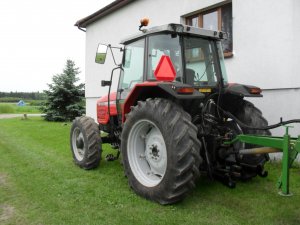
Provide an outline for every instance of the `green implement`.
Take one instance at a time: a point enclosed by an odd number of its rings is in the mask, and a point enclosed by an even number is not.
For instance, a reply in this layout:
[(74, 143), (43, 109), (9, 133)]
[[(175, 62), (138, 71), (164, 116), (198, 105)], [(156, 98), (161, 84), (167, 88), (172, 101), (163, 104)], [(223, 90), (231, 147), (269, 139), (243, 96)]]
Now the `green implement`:
[(278, 181), (277, 186), (280, 190), (279, 194), (283, 196), (290, 196), (292, 195), (289, 190), (289, 169), (292, 165), (300, 151), (300, 135), (296, 138), (291, 137), (288, 132), (289, 126), (285, 126), (286, 130), (285, 135), (282, 137), (263, 136), (249, 135), (244, 135), (244, 134), (236, 136), (232, 141), (227, 141), (223, 143), (226, 145), (232, 145), (237, 142), (239, 142), (261, 146), (265, 147), (248, 149), (239, 150), (237, 154), (257, 154), (268, 153), (281, 152), (283, 153), (282, 160), (282, 173)]

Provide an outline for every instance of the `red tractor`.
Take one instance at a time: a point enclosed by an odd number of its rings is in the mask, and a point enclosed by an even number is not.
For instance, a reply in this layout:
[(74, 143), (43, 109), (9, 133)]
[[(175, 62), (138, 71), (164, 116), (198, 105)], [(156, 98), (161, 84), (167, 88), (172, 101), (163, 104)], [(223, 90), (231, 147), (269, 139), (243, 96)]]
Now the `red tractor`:
[[(252, 127), (267, 127), (267, 122), (260, 111), (251, 103), (245, 100), (244, 97), (262, 97), (260, 88), (254, 86), (228, 83), (221, 41), (226, 39), (226, 33), (196, 28), (179, 24), (169, 24), (142, 30), (139, 34), (123, 41), (123, 58), (122, 63), (112, 70), (111, 79), (107, 81), (102, 81), (102, 86), (109, 86), (109, 94), (98, 100), (97, 105), (97, 124), (92, 118), (84, 116), (74, 120), (71, 130), (71, 147), (75, 163), (85, 169), (91, 169), (96, 167), (100, 164), (102, 150), (101, 143), (110, 143), (117, 151), (117, 157), (107, 157), (112, 160), (116, 158), (121, 154), (124, 168), (129, 184), (136, 193), (144, 197), (158, 202), (162, 204), (170, 204), (182, 200), (193, 187), (200, 174), (206, 174), (210, 178), (219, 180), (230, 187), (234, 187), (236, 179), (247, 180), (258, 175), (264, 177), (267, 173), (264, 169), (265, 162), (269, 159), (267, 154), (240, 155), (238, 150), (252, 148), (251, 144), (236, 143), (230, 146), (222, 144), (233, 139), (240, 134), (250, 134), (271, 135), (268, 130), (257, 130)], [(96, 63), (104, 63), (108, 49), (113, 53), (111, 46), (99, 45), (96, 57)], [(116, 93), (110, 93), (113, 74), (118, 69), (120, 73), (118, 86)], [(101, 137), (100, 132), (108, 133)]]

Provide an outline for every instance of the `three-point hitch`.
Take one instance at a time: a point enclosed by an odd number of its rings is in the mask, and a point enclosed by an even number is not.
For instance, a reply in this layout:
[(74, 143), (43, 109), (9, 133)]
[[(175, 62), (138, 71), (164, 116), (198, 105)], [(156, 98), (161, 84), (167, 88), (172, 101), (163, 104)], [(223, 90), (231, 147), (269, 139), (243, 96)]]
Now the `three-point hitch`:
[(277, 186), (279, 190), (280, 188), (279, 194), (283, 196), (290, 196), (292, 195), (289, 189), (289, 174), (290, 176), (289, 170), (297, 156), (300, 151), (300, 135), (296, 138), (291, 137), (289, 134), (289, 128), (292, 126), (285, 126), (286, 129), (284, 137), (261, 136), (251, 135), (239, 135), (233, 140), (228, 142), (224, 142), (225, 145), (232, 145), (238, 141), (244, 143), (257, 145), (262, 146), (266, 146), (264, 147), (256, 148), (239, 150), (239, 155), (254, 154), (261, 154), (279, 152), (283, 152), (282, 159), (282, 173), (278, 181)]

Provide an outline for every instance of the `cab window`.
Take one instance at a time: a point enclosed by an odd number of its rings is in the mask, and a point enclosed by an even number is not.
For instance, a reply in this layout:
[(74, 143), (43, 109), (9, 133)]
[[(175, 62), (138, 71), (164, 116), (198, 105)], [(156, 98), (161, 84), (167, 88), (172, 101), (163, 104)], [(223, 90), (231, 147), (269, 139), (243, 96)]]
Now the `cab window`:
[(165, 55), (169, 56), (176, 72), (176, 81), (182, 81), (182, 61), (179, 37), (178, 35), (174, 36), (170, 34), (162, 34), (158, 35), (154, 35), (149, 37), (149, 41), (148, 58), (148, 63), (147, 80), (156, 80), (155, 75), (154, 77), (154, 72), (162, 56)]
[(216, 85), (217, 81), (216, 70), (214, 62), (213, 47), (213, 42), (209, 40), (198, 38), (189, 37), (185, 37), (184, 40), (185, 57), (186, 71), (186, 83), (195, 86), (212, 86)]
[(132, 89), (135, 85), (135, 84), (143, 82), (143, 78), (144, 58), (144, 47), (145, 41), (146, 40), (142, 39), (125, 46), (123, 64), (123, 72), (121, 73), (120, 84), (119, 88), (121, 89), (128, 90)]

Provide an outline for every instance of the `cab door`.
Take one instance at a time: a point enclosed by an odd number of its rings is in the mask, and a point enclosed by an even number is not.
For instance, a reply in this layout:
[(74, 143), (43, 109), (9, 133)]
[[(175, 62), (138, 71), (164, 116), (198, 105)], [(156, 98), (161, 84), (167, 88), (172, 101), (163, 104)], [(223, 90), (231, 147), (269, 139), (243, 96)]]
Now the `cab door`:
[(141, 83), (144, 81), (144, 77), (145, 59), (144, 61), (145, 53), (145, 38), (144, 38), (128, 44), (124, 47), (124, 54), (123, 58), (121, 74), (120, 74), (116, 101), (119, 120), (122, 116), (122, 107), (127, 96), (137, 83)]

